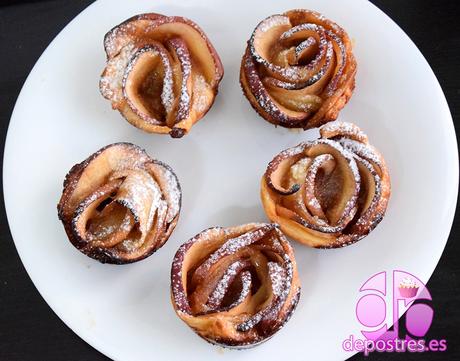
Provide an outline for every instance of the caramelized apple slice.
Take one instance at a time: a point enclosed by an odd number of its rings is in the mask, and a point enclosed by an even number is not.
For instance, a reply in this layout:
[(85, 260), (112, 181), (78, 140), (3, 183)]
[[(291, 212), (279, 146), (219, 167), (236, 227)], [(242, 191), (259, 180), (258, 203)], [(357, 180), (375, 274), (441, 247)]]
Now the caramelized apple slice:
[(271, 161), (268, 166), (265, 174), (265, 178), (269, 187), (270, 187), (277, 192), (284, 195), (289, 195), (297, 192), (300, 188), (301, 180), (295, 177), (294, 182), (289, 182), (286, 188), (286, 175), (299, 160), (303, 158), (304, 149), (303, 143), (298, 146), (288, 149), (282, 152)]
[[(321, 174), (323, 178), (330, 179), (332, 178), (332, 173), (336, 167), (336, 162), (331, 154), (322, 154), (314, 159), (311, 165), (307, 168), (304, 185), (305, 189), (303, 196), (304, 196), (304, 203), (309, 211), (314, 217), (318, 217), (324, 221), (328, 220), (327, 219), (322, 206), (316, 194), (317, 192), (317, 178)], [(324, 198), (324, 193), (320, 195)]]
[(126, 69), (123, 81), (123, 93), (130, 107), (134, 113), (148, 123), (156, 125), (161, 125), (172, 110), (174, 95), (172, 91), (173, 81), (173, 73), (170, 56), (165, 48), (159, 43), (144, 46), (135, 52), (131, 60)]

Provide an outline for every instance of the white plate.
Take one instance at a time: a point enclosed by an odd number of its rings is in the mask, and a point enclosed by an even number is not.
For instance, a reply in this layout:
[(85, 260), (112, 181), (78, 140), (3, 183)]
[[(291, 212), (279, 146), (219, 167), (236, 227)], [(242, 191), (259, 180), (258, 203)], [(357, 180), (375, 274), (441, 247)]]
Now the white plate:
[[(279, 359), (300, 360), (343, 359), (351, 356), (342, 350), (342, 340), (359, 330), (354, 311), (360, 285), (371, 275), (381, 270), (404, 269), (427, 281), (435, 268), (446, 242), (452, 222), (457, 195), (458, 173), (457, 145), (451, 118), (443, 93), (431, 69), (413, 43), (388, 17), (367, 1), (290, 0), (286, 1), (223, 1), (201, 0), (179, 1), (119, 1), (101, 0), (88, 7), (59, 34), (36, 64), (21, 92), (10, 123), (4, 157), (4, 193), (10, 227), (21, 259), (38, 290), (59, 317), (83, 339), (108, 356), (118, 360), (186, 359), (201, 360), (219, 356), (221, 360)], [(317, 136), (317, 131), (298, 133), (273, 127), (257, 116), (241, 93), (238, 78), (240, 60), (246, 41), (257, 23), (268, 15), (305, 6), (321, 12), (343, 26), (354, 40), (358, 64), (357, 87), (350, 102), (341, 113), (340, 119), (355, 122), (367, 132), (371, 140), (383, 153), (391, 171), (393, 191), (386, 217), (372, 234), (354, 246), (336, 250), (317, 250), (295, 245), (303, 291), (301, 301), (291, 321), (269, 342), (248, 351), (223, 350), (205, 343), (176, 317), (170, 304), (169, 293), (170, 261), (179, 245), (203, 229), (215, 225), (225, 226), (266, 220), (259, 199), (259, 180), (269, 160), (282, 149)], [(189, 17), (202, 26), (218, 50), (225, 68), (225, 75), (213, 110), (181, 140), (146, 134), (128, 124), (98, 92), (98, 79), (106, 61), (101, 41), (106, 31), (132, 15), (149, 11)], [(167, 244), (147, 260), (127, 266), (102, 265), (81, 254), (69, 242), (57, 217), (56, 204), (61, 194), (63, 178), (70, 167), (104, 145), (119, 141), (129, 141), (146, 148), (149, 154), (168, 163), (175, 169), (183, 188), (183, 208), (178, 226)]]

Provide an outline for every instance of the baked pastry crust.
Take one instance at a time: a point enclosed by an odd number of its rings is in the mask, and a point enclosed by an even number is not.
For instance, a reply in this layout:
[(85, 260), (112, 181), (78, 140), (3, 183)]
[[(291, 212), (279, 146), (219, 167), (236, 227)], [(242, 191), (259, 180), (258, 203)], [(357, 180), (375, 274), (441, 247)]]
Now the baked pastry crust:
[(71, 169), (64, 180), (63, 193), (58, 205), (58, 215), (72, 244), (84, 254), (103, 263), (123, 264), (138, 261), (149, 256), (165, 243), (174, 229), (178, 220), (181, 204), (181, 190), (177, 177), (169, 166), (159, 161), (152, 159), (139, 147), (129, 143), (115, 143), (101, 149)]
[(295, 309), (300, 296), (300, 287), (293, 250), (289, 243), (275, 224), (258, 224), (254, 223), (230, 228), (213, 227), (200, 233), (182, 245), (178, 250), (173, 261), (171, 275), (171, 293), (172, 303), (178, 316), (200, 336), (209, 342), (227, 347), (244, 348), (254, 346), (273, 336), (288, 320)]
[(350, 99), (355, 86), (356, 62), (352, 52), (351, 42), (344, 29), (317, 12), (299, 9), (285, 12), (284, 14), (271, 16), (259, 23), (249, 40), (241, 65), (240, 80), (242, 90), (254, 109), (268, 122), (288, 128), (313, 128), (336, 119), (340, 111)]
[(369, 144), (367, 136), (355, 125), (350, 123), (337, 122), (327, 124), (320, 128), (321, 139), (302, 143), (295, 147), (282, 151), (270, 162), (261, 182), (261, 196), (264, 209), (269, 219), (279, 224), (283, 232), (294, 240), (315, 248), (331, 248), (342, 247), (356, 242), (364, 237), (376, 227), (384, 217), (390, 195), (390, 179), (387, 167), (383, 157), (374, 147)]
[(215, 49), (203, 31), (191, 20), (181, 17), (150, 13), (135, 16), (115, 27), (105, 35), (104, 45), (107, 56), (107, 64), (101, 76), (100, 91), (105, 98), (111, 101), (113, 108), (118, 110), (131, 124), (147, 132), (153, 133), (168, 134), (175, 138), (179, 138), (188, 133), (193, 124), (202, 118), (212, 106), (218, 90), (218, 86), (223, 76), (223, 66)]

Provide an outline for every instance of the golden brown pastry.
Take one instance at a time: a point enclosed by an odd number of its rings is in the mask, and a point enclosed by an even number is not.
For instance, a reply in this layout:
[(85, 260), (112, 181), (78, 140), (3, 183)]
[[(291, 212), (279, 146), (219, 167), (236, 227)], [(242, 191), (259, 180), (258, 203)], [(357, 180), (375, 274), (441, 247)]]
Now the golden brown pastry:
[(58, 215), (72, 244), (83, 253), (103, 263), (123, 264), (138, 261), (149, 256), (165, 243), (174, 229), (178, 220), (181, 204), (181, 189), (176, 176), (170, 167), (163, 163), (150, 158), (141, 148), (129, 143), (116, 143), (103, 148), (72, 168), (65, 178), (63, 194), (58, 205)]
[(191, 127), (206, 114), (212, 105), (218, 90), (218, 86), (223, 76), (223, 67), (217, 52), (203, 31), (193, 22), (187, 18), (150, 13), (134, 16), (109, 31), (105, 36), (104, 43), (107, 59), (107, 64), (100, 81), (101, 94), (112, 103), (112, 107), (118, 110), (132, 125), (151, 133), (169, 134), (176, 139), (188, 133)]
[(218, 227), (207, 229), (185, 243), (178, 250), (173, 261), (171, 275), (171, 295), (174, 308), (179, 317), (199, 335), (209, 342), (229, 347), (243, 348), (257, 345), (274, 335), (288, 320), (295, 309), (300, 296), (300, 287), (293, 250), (285, 237), (275, 224), (253, 224), (227, 228)]
[(261, 116), (271, 123), (289, 128), (313, 128), (336, 119), (340, 110), (344, 107), (352, 95), (355, 85), (356, 62), (352, 52), (352, 45), (346, 32), (340, 27), (317, 12), (306, 10), (292, 10), (280, 15), (273, 15), (260, 22), (249, 40), (241, 65), (240, 80), (243, 91), (253, 107)]
[(279, 224), (284, 233), (295, 240), (312, 247), (321, 248), (334, 248), (349, 245), (363, 238), (378, 225), (384, 216), (390, 194), (390, 177), (383, 157), (374, 147), (369, 144), (367, 136), (355, 125), (350, 123), (337, 122), (325, 125), (320, 129), (321, 139), (302, 143), (295, 147), (282, 151), (270, 162), (261, 182), (261, 198), (266, 213), (270, 220)]

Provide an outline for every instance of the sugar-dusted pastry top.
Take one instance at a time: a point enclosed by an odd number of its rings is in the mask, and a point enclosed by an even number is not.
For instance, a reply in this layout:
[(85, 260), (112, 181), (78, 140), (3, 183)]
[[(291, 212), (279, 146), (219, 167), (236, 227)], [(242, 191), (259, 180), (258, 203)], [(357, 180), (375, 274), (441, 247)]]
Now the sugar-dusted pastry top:
[(337, 122), (327, 124), (320, 128), (321, 137), (316, 140), (302, 143), (295, 147), (282, 151), (270, 162), (261, 182), (261, 196), (265, 211), (271, 221), (279, 224), (283, 232), (295, 240), (310, 246), (320, 248), (342, 247), (353, 243), (361, 239), (374, 229), (384, 216), (390, 194), (390, 178), (383, 156), (368, 141), (367, 136), (356, 125), (349, 123)]
[(209, 342), (229, 347), (243, 348), (253, 346), (267, 340), (285, 324), (294, 310), (300, 297), (300, 287), (293, 250), (284, 236), (275, 224), (253, 224), (224, 228), (218, 227), (207, 229), (185, 243), (178, 250), (173, 261), (171, 275), (171, 292), (172, 302), (178, 316), (198, 334)]
[(181, 189), (176, 176), (169, 166), (159, 161), (150, 158), (141, 148), (129, 143), (115, 143), (101, 149), (82, 162), (76, 165), (70, 170), (65, 179), (63, 193), (58, 205), (58, 215), (72, 244), (82, 252), (100, 262), (120, 264), (134, 262), (149, 256), (167, 241), (178, 220), (181, 204)]
[(155, 133), (168, 134), (177, 139), (188, 133), (194, 123), (203, 117), (212, 105), (218, 90), (219, 83), (223, 76), (223, 66), (215, 49), (203, 31), (191, 20), (181, 17), (150, 13), (134, 16), (109, 31), (105, 36), (104, 43), (107, 59), (107, 63), (100, 80), (100, 88), (102, 95), (112, 103), (112, 107), (118, 110), (133, 125), (148, 132)]
[(340, 110), (344, 107), (352, 95), (355, 85), (356, 62), (352, 52), (352, 46), (346, 31), (317, 12), (298, 9), (270, 16), (258, 24), (249, 40), (241, 65), (240, 80), (243, 91), (253, 107), (263, 118), (276, 125), (291, 128), (313, 128), (336, 119)]

